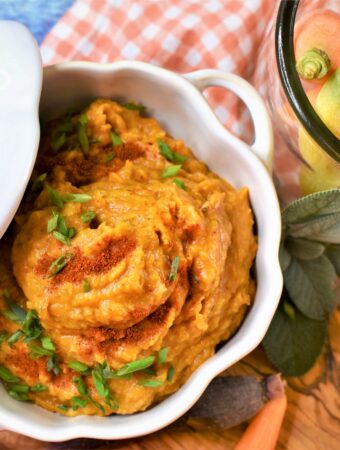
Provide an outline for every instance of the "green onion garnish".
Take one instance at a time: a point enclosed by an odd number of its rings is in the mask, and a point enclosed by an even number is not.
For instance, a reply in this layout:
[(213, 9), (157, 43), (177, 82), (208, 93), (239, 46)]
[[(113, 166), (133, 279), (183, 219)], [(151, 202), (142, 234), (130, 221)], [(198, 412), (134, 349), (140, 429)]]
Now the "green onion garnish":
[(77, 361), (72, 361), (68, 363), (68, 367), (69, 367), (75, 371), (81, 373), (86, 372), (89, 368), (87, 365), (81, 362)]
[(92, 221), (96, 216), (96, 213), (93, 211), (89, 210), (81, 214), (81, 219), (84, 223), (88, 223)]
[(161, 178), (166, 178), (174, 176), (178, 174), (182, 167), (182, 165), (171, 165), (164, 170), (161, 175)]
[(123, 142), (119, 135), (112, 131), (111, 132), (111, 139), (113, 146), (119, 146), (123, 144)]
[(181, 180), (176, 178), (173, 181), (173, 183), (177, 185), (180, 188), (184, 190), (186, 189), (185, 183)]
[(160, 139), (158, 139), (157, 142), (159, 149), (160, 154), (165, 157), (168, 161), (172, 162), (185, 163), (188, 159), (188, 158), (172, 150), (171, 149), (167, 143)]
[(172, 381), (173, 378), (175, 373), (175, 370), (173, 366), (169, 367), (167, 374), (167, 380), (168, 382)]
[(176, 256), (173, 260), (171, 266), (169, 277), (169, 281), (171, 282), (175, 280), (176, 279), (179, 265), (180, 258), (178, 257), (180, 256)]
[(165, 363), (167, 359), (168, 351), (169, 350), (168, 347), (163, 347), (163, 348), (159, 350), (158, 355), (158, 363), (159, 365)]
[(88, 279), (84, 279), (83, 284), (83, 292), (87, 293), (88, 292), (91, 290), (90, 283)]
[(155, 379), (145, 379), (139, 381), (138, 384), (143, 386), (146, 387), (155, 388), (160, 387), (163, 383), (163, 381)]
[(62, 270), (70, 261), (73, 256), (72, 253), (67, 253), (65, 254), (60, 256), (55, 260), (53, 261), (49, 267), (48, 271), (49, 273), (48, 278), (50, 278), (54, 276)]
[(154, 363), (155, 359), (155, 357), (154, 356), (150, 356), (145, 358), (141, 359), (128, 363), (121, 368), (116, 371), (116, 374), (118, 377), (124, 375), (138, 371), (142, 370), (150, 366)]

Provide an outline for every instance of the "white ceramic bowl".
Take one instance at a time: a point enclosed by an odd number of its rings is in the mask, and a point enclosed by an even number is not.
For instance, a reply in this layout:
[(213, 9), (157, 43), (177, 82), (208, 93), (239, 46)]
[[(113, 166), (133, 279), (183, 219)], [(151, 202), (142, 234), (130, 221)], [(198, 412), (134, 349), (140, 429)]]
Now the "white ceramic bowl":
[[(34, 405), (17, 402), (9, 397), (0, 386), (0, 424), (6, 428), (41, 440), (60, 441), (78, 437), (87, 437), (105, 439), (117, 439), (135, 437), (155, 431), (169, 424), (187, 411), (198, 399), (212, 379), (218, 374), (245, 356), (260, 343), (270, 323), (278, 303), (282, 288), (282, 278), (278, 260), (278, 253), (281, 229), (279, 205), (270, 174), (272, 150), (272, 129), (265, 107), (255, 90), (246, 82), (234, 75), (211, 70), (204, 70), (181, 76), (161, 68), (138, 62), (118, 62), (106, 65), (83, 62), (71, 62), (45, 68), (40, 108), (42, 116), (46, 118), (58, 115), (69, 107), (84, 104), (97, 97), (110, 97), (120, 100), (133, 100), (146, 106), (151, 115), (158, 119), (167, 131), (177, 138), (181, 138), (193, 151), (197, 157), (207, 163), (210, 169), (229, 181), (236, 187), (249, 186), (252, 209), (255, 213), (258, 232), (258, 250), (256, 258), (257, 293), (254, 303), (239, 330), (216, 354), (199, 367), (186, 383), (174, 394), (159, 404), (144, 412), (128, 416), (94, 417), (82, 416), (70, 418), (48, 412)], [(228, 132), (219, 122), (201, 93), (206, 87), (218, 85), (229, 89), (238, 95), (248, 107), (253, 118), (256, 136), (254, 145), (250, 147)]]

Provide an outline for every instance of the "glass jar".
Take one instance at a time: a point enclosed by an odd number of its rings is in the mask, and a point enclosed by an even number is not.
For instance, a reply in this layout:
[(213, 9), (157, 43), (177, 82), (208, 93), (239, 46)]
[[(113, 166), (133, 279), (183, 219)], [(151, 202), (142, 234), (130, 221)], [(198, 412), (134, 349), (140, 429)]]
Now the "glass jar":
[[(334, 187), (340, 187), (340, 73), (340, 68), (334, 73), (333, 78), (339, 73), (339, 84), (332, 83), (337, 89), (336, 95), (326, 95), (323, 87), (330, 82), (330, 78), (325, 82), (325, 78), (315, 82), (302, 81), (296, 69), (294, 42), (298, 30), (299, 34), (307, 22), (328, 10), (332, 11), (330, 25), (336, 33), (340, 27), (340, 0), (282, 0), (278, 5), (277, 13), (268, 27), (259, 54), (253, 82), (263, 97), (271, 114), (275, 131), (275, 140), (274, 175), (278, 191), (283, 203), (305, 194)], [(316, 35), (315, 47), (321, 39)], [(339, 28), (334, 29), (338, 20)]]

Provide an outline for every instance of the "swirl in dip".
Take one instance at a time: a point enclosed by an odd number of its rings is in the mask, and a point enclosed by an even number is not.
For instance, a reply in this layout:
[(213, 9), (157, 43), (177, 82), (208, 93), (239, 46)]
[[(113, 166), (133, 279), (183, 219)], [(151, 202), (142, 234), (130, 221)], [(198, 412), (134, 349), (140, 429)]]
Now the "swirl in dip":
[(155, 119), (144, 117), (138, 106), (131, 103), (121, 105), (108, 99), (97, 99), (79, 114), (69, 114), (45, 126), (33, 180), (12, 227), (0, 243), (0, 376), (10, 394), (19, 400), (30, 400), (49, 410), (69, 415), (86, 414), (127, 414), (143, 410), (178, 389), (199, 366), (214, 353), (217, 344), (229, 338), (239, 326), (254, 296), (255, 286), (250, 273), (256, 251), (252, 212), (249, 205), (247, 188), (237, 190), (213, 173), (191, 153), (184, 143), (169, 136)]

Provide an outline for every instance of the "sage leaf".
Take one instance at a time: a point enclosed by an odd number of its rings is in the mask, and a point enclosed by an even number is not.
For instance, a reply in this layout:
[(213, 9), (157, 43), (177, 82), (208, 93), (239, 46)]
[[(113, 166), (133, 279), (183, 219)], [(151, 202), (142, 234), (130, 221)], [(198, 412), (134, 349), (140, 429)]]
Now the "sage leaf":
[(289, 234), (293, 237), (300, 238), (304, 238), (327, 243), (340, 243), (340, 213), (334, 213), (328, 215), (320, 216), (303, 223), (292, 226), (291, 225)]
[(298, 224), (323, 215), (327, 215), (336, 213), (340, 213), (340, 189), (329, 189), (331, 190), (322, 191), (305, 196), (289, 204), (282, 212), (282, 217), (283, 225), (292, 224)]
[(262, 343), (268, 357), (271, 362), (276, 368), (287, 376), (300, 376), (309, 370), (314, 364), (323, 347), (326, 335), (326, 321), (314, 320), (306, 317), (297, 310), (295, 312), (295, 319), (291, 319), (280, 306), (274, 317)]
[(326, 250), (325, 254), (333, 265), (334, 268), (338, 276), (340, 276), (340, 246), (334, 245), (329, 245)]
[(337, 276), (334, 268), (330, 261), (323, 255), (312, 260), (300, 260), (293, 257), (290, 264), (284, 272), (284, 276), (285, 286), (293, 302), (303, 314), (312, 319), (320, 320), (324, 319), (333, 311), (336, 306), (336, 301), (337, 297), (335, 288)]
[(325, 249), (325, 246), (318, 242), (311, 241), (306, 239), (294, 238), (288, 237), (285, 242), (285, 247), (289, 254), (297, 258), (304, 260), (309, 260), (317, 258), (322, 255)]

